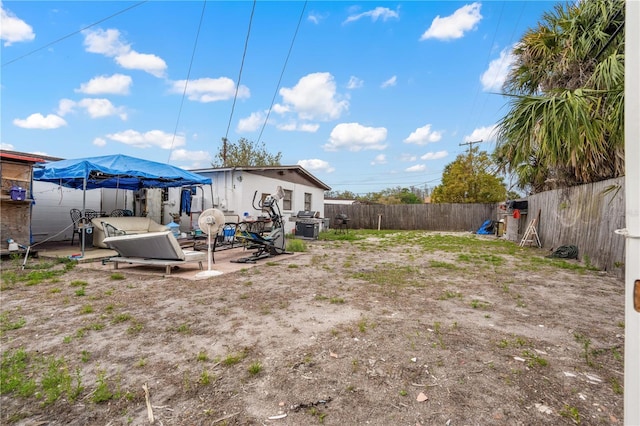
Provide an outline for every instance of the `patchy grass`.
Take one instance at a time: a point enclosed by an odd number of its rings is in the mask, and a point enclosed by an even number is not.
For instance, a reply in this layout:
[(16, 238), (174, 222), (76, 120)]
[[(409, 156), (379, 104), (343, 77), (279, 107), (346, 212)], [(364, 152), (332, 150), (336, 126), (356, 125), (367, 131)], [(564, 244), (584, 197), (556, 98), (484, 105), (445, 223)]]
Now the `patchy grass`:
[(286, 251), (291, 252), (306, 252), (308, 249), (306, 242), (302, 240), (298, 239), (288, 239), (287, 242), (286, 247)]

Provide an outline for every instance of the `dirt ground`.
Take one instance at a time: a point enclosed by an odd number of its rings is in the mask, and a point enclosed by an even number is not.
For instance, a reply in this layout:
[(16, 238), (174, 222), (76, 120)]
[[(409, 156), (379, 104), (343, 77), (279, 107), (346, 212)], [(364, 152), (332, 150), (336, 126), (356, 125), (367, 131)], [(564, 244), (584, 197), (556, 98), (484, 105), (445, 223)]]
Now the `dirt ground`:
[[(4, 261), (1, 300), (3, 371), (0, 424), (39, 425), (148, 425), (183, 425), (520, 425), (623, 424), (624, 281), (589, 268), (582, 262), (546, 259), (548, 252), (477, 235), (403, 232), (332, 241), (306, 241), (307, 252), (270, 258), (203, 281), (136, 273), (136, 269), (107, 270), (97, 264), (78, 266), (59, 276), (35, 283), (16, 280), (16, 261)], [(27, 353), (23, 374), (35, 383), (35, 392), (26, 396), (7, 390), (8, 376), (18, 352)], [(48, 400), (44, 382), (59, 377), (59, 397)]]

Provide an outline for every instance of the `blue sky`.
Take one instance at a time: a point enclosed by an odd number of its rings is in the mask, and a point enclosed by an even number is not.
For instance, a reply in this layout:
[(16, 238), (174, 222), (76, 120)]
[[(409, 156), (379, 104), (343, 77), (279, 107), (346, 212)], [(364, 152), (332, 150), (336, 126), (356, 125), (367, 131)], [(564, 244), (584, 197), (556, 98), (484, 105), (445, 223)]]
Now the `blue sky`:
[(496, 122), (506, 113), (506, 100), (499, 91), (511, 63), (510, 48), (557, 3), (542, 1), (504, 1), (470, 2), (444, 1), (359, 2), (345, 1), (256, 1), (156, 1), (136, 2), (114, 1), (2, 1), (1, 42), (1, 148), (71, 158), (121, 153), (187, 168), (209, 167), (225, 136), (233, 143), (242, 137), (265, 145), (270, 153), (282, 152), (283, 165), (300, 164), (335, 190), (360, 194), (398, 186), (435, 187), (440, 181), (444, 167), (469, 147), (464, 142), (483, 140), (479, 148), (491, 152), (495, 146), (492, 133)]

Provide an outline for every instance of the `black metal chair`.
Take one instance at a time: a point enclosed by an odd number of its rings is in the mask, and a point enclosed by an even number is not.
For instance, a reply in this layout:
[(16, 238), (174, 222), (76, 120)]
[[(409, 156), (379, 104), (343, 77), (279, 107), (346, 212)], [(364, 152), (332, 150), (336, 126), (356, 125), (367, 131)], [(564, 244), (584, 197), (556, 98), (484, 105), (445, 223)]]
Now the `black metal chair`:
[(133, 212), (131, 210), (125, 209), (115, 209), (108, 215), (111, 217), (128, 217), (133, 216)]
[(102, 216), (102, 212), (100, 212), (90, 209), (85, 209), (84, 212), (84, 217), (89, 221), (91, 221), (91, 219), (97, 218)]

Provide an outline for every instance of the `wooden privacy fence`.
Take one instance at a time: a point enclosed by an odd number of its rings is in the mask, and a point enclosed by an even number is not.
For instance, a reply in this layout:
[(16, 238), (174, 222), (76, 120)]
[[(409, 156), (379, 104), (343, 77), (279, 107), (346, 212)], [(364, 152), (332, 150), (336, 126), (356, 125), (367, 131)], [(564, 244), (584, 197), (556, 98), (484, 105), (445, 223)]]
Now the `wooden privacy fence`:
[(624, 177), (579, 186), (543, 192), (528, 197), (528, 221), (539, 216), (538, 233), (545, 248), (556, 248), (562, 245), (577, 245), (582, 262), (587, 262), (601, 269), (614, 272), (619, 276), (624, 272), (625, 250), (625, 238), (614, 231), (625, 227), (625, 198)]
[(497, 204), (489, 204), (437, 204), (365, 205), (361, 204), (347, 205), (325, 204), (324, 209), (324, 217), (330, 219), (332, 226), (335, 218), (338, 214), (345, 214), (349, 217), (348, 228), (361, 229), (377, 229), (380, 222), (380, 229), (406, 230), (455, 231), (476, 231), (486, 219), (495, 220)]
[[(582, 261), (603, 270), (612, 272), (619, 276), (623, 276), (625, 257), (625, 238), (613, 231), (625, 228), (625, 198), (624, 177), (584, 185), (544, 192), (528, 196), (527, 224), (522, 224), (523, 231), (532, 219), (538, 219), (537, 230), (543, 247), (550, 249), (565, 245), (577, 245)], [(324, 217), (333, 223), (337, 214), (346, 214), (349, 218), (349, 228), (377, 229), (380, 222), (380, 229), (446, 231), (477, 231), (486, 219), (497, 220), (497, 204), (431, 204), (409, 205), (346, 205), (324, 204)]]

